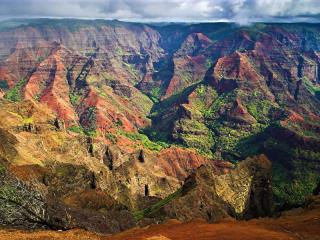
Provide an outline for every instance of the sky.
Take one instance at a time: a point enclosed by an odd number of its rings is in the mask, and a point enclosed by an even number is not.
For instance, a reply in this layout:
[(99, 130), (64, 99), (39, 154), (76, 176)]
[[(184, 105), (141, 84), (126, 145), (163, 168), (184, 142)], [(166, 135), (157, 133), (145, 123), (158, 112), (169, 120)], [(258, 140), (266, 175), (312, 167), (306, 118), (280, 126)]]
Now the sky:
[(210, 22), (223, 21), (236, 22), (240, 24), (246, 24), (252, 22), (297, 22), (301, 21), (308, 22), (320, 22), (320, 0), (0, 0), (0, 19), (17, 18), (28, 18), (49, 17), (56, 18), (115, 19), (127, 21), (149, 22), (147, 21), (162, 22)]

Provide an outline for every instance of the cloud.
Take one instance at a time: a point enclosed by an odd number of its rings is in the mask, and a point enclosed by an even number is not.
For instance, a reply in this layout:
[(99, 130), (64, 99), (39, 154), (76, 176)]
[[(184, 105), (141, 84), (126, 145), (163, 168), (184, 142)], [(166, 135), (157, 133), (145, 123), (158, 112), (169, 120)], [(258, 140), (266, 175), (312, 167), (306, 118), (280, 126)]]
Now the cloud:
[(135, 21), (234, 21), (240, 23), (249, 23), (255, 21), (320, 21), (320, 7), (319, 0), (0, 0), (0, 18), (25, 17), (46, 17), (69, 18), (94, 18), (115, 19)]

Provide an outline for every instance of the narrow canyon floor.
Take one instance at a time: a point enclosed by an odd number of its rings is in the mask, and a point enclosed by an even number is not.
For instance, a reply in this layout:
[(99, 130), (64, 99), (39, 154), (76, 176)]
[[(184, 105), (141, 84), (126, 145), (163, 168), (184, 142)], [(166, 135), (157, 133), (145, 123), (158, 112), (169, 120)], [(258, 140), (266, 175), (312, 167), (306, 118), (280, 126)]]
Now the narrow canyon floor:
[(182, 240), (190, 239), (201, 240), (233, 240), (237, 239), (246, 240), (268, 240), (272, 239), (281, 240), (298, 240), (302, 239), (309, 240), (316, 240), (320, 239), (320, 205), (315, 208), (309, 209), (294, 209), (283, 213), (281, 217), (277, 218), (265, 218), (255, 219), (248, 221), (224, 220), (213, 224), (209, 224), (201, 220), (194, 220), (190, 222), (183, 223), (175, 220), (171, 220), (163, 224), (157, 225), (153, 225), (142, 228), (135, 228), (113, 235), (101, 235), (77, 229), (63, 232), (46, 230), (33, 232), (27, 231), (8, 229), (0, 229), (0, 240), (8, 240), (6, 239), (14, 240), (22, 239), (35, 240), (47, 240), (51, 239), (64, 240), (84, 240), (88, 239), (99, 240)]

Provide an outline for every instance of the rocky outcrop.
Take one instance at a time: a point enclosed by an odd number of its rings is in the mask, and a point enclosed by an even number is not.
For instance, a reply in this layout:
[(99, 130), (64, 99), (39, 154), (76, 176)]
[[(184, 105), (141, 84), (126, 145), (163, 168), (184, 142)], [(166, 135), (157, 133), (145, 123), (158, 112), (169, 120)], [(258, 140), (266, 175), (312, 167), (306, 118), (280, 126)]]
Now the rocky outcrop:
[(145, 154), (143, 150), (141, 150), (139, 151), (138, 160), (142, 163), (146, 162), (145, 161)]
[(242, 104), (239, 99), (236, 99), (228, 113), (228, 117), (233, 121), (237, 122), (241, 124), (252, 124), (256, 123), (256, 119), (249, 114), (247, 110)]
[(210, 58), (203, 53), (211, 46), (213, 42), (207, 36), (202, 33), (191, 33), (185, 40), (181, 45), (180, 50), (179, 48), (173, 57), (173, 63), (174, 67), (172, 76), (166, 88), (165, 97), (166, 98), (178, 93), (191, 86), (195, 83), (200, 81), (204, 76), (208, 68), (208, 63), (210, 63)]
[(70, 165), (55, 165), (51, 171), (47, 168), (40, 168), (36, 166), (23, 166), (10, 169), (16, 176), (13, 175), (1, 166), (0, 191), (0, 200), (1, 216), (0, 225), (20, 227), (29, 229), (38, 228), (47, 228), (60, 230), (64, 230), (72, 228), (83, 228), (91, 231), (100, 232), (118, 232), (129, 227), (133, 226), (133, 219), (129, 211), (122, 205), (118, 203), (110, 196), (100, 190), (96, 189), (95, 180), (93, 173), (84, 168)]
[(107, 79), (106, 84), (107, 85), (113, 89), (114, 93), (121, 96), (130, 98), (132, 96), (132, 92), (130, 87), (122, 84), (121, 85), (120, 81), (114, 80), (108, 81)]
[(15, 144), (18, 142), (16, 137), (5, 129), (0, 128), (0, 153), (1, 159), (2, 159), (7, 162), (9, 162), (13, 160), (17, 157), (18, 153), (17, 149), (15, 148)]
[(244, 160), (228, 173), (221, 175), (216, 175), (209, 166), (202, 166), (189, 176), (185, 182), (183, 189), (189, 189), (180, 197), (175, 199), (169, 204), (165, 208), (166, 213), (171, 217), (186, 221), (196, 218), (203, 218), (210, 222), (216, 221), (227, 216), (232, 216), (238, 218), (248, 218), (262, 216), (269, 216), (272, 212), (272, 207), (271, 170), (271, 162), (263, 155)]
[(67, 229), (71, 227), (71, 222), (65, 210), (58, 205), (55, 206), (48, 204), (44, 194), (40, 192), (8, 173), (3, 166), (1, 166), (0, 185), (0, 202), (1, 216), (0, 225), (20, 227), (31, 229), (42, 227), (48, 227), (54, 229)]
[(116, 146), (106, 146), (104, 156), (103, 155), (103, 160), (104, 164), (108, 166), (109, 168), (109, 170), (113, 170), (114, 167), (116, 167), (120, 166), (121, 163), (120, 162), (122, 157), (123, 157), (120, 149)]

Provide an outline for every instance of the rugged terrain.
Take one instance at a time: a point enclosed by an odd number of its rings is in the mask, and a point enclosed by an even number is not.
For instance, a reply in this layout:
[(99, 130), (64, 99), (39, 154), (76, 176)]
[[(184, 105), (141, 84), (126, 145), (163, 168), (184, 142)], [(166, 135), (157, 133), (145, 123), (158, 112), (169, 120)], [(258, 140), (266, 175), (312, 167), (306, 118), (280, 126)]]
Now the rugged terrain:
[(279, 218), (275, 219), (260, 218), (248, 221), (236, 221), (229, 219), (224, 220), (213, 224), (209, 224), (199, 219), (184, 223), (175, 220), (171, 220), (159, 225), (153, 225), (142, 228), (136, 228), (111, 236), (107, 236), (99, 235), (81, 230), (71, 230), (66, 232), (42, 231), (35, 231), (31, 232), (18, 230), (6, 229), (0, 230), (0, 239), (35, 239), (39, 240), (52, 239), (68, 239), (72, 240), (81, 239), (114, 240), (175, 240), (194, 239), (205, 240), (228, 239), (261, 240), (275, 239), (279, 240), (296, 239), (301, 239), (312, 240), (319, 239), (320, 216), (319, 207), (319, 200), (314, 199), (314, 202), (303, 209), (301, 208), (285, 212)]
[(306, 197), (319, 194), (320, 184), (320, 24), (256, 24), (244, 27), (229, 23), (175, 24), (146, 24), (105, 21), (32, 19), (1, 21), (0, 29), (0, 224), (13, 227), (64, 229), (77, 228), (106, 233), (114, 233), (136, 226), (142, 226), (175, 218), (184, 221), (200, 218), (212, 223), (227, 218), (246, 219), (275, 215), (280, 211), (305, 204)]

